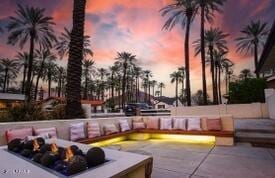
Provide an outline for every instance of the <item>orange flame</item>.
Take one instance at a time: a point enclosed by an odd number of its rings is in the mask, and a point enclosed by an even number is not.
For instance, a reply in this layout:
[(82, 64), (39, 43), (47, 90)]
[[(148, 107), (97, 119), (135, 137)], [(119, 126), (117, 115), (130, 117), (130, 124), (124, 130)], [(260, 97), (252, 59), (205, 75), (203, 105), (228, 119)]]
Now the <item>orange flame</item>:
[(66, 149), (66, 153), (64, 162), (65, 161), (70, 161), (74, 155), (70, 147), (69, 147), (67, 148)]
[(58, 150), (58, 148), (56, 144), (57, 143), (52, 143), (51, 146), (51, 151), (53, 154), (57, 154)]
[(35, 138), (33, 141), (33, 151), (38, 151), (40, 147), (40, 146)]

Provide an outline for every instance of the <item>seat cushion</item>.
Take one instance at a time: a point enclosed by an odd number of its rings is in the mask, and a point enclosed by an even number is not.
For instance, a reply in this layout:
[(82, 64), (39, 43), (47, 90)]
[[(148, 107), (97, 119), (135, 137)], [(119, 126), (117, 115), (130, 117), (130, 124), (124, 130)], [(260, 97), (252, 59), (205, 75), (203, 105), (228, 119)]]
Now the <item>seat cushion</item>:
[(160, 118), (160, 129), (163, 130), (171, 130), (172, 128), (172, 118)]
[(215, 119), (207, 119), (206, 121), (207, 125), (207, 129), (210, 131), (221, 131), (222, 129), (221, 119), (219, 118)]
[(85, 138), (84, 123), (85, 122), (81, 122), (79, 123), (75, 123), (70, 125), (70, 140), (73, 141), (74, 141)]
[(112, 134), (120, 132), (119, 131), (117, 127), (116, 128), (115, 124), (105, 124), (103, 128), (104, 128), (105, 135), (109, 135)]
[(57, 129), (55, 127), (52, 127), (48, 128), (38, 128), (34, 129), (35, 136), (46, 134), (49, 134), (50, 138), (57, 138)]
[(173, 129), (176, 130), (186, 130), (186, 128), (187, 118), (173, 118)]
[(190, 131), (201, 131), (201, 119), (199, 118), (188, 118), (187, 126), (188, 124), (187, 130)]
[(6, 131), (6, 134), (5, 132), (7, 142), (9, 142), (14, 139), (18, 138), (20, 139), (24, 139), (28, 136), (32, 136), (33, 134), (33, 129), (31, 128), (23, 128), (19, 129), (11, 129)]
[(100, 127), (98, 123), (97, 122), (93, 122), (91, 121), (87, 123), (87, 132), (88, 138), (93, 138), (101, 136)]
[(128, 121), (125, 119), (120, 119), (119, 122), (120, 127), (121, 131), (122, 132), (130, 130), (130, 127)]
[(149, 129), (159, 129), (159, 118), (149, 118), (146, 122), (146, 128)]

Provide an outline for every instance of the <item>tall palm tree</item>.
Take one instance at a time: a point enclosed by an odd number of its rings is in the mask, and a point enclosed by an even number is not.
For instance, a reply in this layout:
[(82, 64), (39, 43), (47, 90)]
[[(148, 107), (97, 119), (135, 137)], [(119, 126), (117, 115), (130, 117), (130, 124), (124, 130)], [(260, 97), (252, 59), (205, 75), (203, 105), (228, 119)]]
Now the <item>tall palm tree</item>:
[(158, 88), (159, 86), (160, 92), (160, 97), (164, 96), (163, 95), (163, 89), (165, 88), (165, 84), (162, 82), (160, 82)]
[(35, 90), (34, 94), (34, 98), (35, 100), (37, 99), (38, 89), (39, 81), (43, 74), (43, 72), (46, 68), (45, 67), (45, 63), (49, 63), (54, 61), (56, 60), (56, 56), (50, 51), (50, 49), (41, 48), (38, 50), (39, 49), (35, 50), (35, 54), (36, 53), (38, 59), (40, 59), (40, 60), (39, 64), (40, 63), (36, 79)]
[(117, 73), (118, 73), (120, 69), (118, 65), (117, 64), (116, 62), (114, 65), (109, 68), (111, 72), (111, 97), (113, 101), (114, 97), (115, 85), (116, 82), (115, 77)]
[(19, 61), (21, 61), (21, 65), (23, 66), (23, 75), (22, 84), (21, 93), (24, 94), (25, 92), (26, 74), (27, 76), (28, 62), (29, 56), (27, 52), (18, 52), (16, 56), (16, 59)]
[(139, 84), (140, 86), (139, 82), (140, 84), (139, 80), (142, 74), (142, 70), (141, 67), (135, 66), (134, 69), (134, 74), (136, 78), (136, 102), (139, 102), (140, 98), (140, 90), (139, 89), (140, 87)]
[(180, 80), (182, 84), (182, 86), (181, 90), (183, 94), (185, 90), (184, 86), (185, 76), (185, 70), (186, 70), (184, 66), (180, 67), (179, 66), (178, 71), (182, 72), (181, 73), (181, 77), (182, 76), (181, 80)]
[[(257, 22), (251, 21), (249, 25), (245, 26), (241, 31), (241, 32), (243, 36), (240, 37), (235, 39), (237, 42), (237, 52), (241, 52), (240, 53), (244, 52), (246, 53), (251, 52), (252, 55), (254, 52), (254, 61), (255, 69), (257, 68), (258, 62), (258, 52), (261, 47), (263, 47), (264, 44), (266, 40), (267, 35), (269, 34), (269, 30), (267, 28), (267, 23), (263, 23), (260, 21), (255, 21)], [(259, 78), (259, 75), (260, 74), (256, 73), (257, 78)]]
[(249, 78), (252, 78), (253, 76), (250, 70), (251, 69), (244, 69), (240, 71), (239, 78), (245, 80)]
[(45, 68), (44, 72), (45, 72), (43, 76), (45, 81), (49, 82), (48, 83), (48, 97), (51, 97), (52, 82), (55, 81), (57, 81), (57, 67), (58, 67), (56, 63), (53, 62), (55, 61), (47, 61), (46, 63), (45, 61), (44, 68)]
[[(71, 34), (70, 30), (68, 30), (65, 26), (64, 30), (65, 31), (60, 34), (62, 35), (58, 37), (58, 41), (55, 47), (58, 52), (58, 53), (61, 58), (62, 59), (69, 54), (70, 43), (71, 39)], [(85, 59), (88, 56), (93, 56), (93, 53), (91, 49), (90, 36), (86, 35), (85, 34), (83, 41), (84, 39), (83, 46), (83, 53)]]
[(136, 60), (136, 56), (130, 53), (126, 52), (118, 52), (117, 55), (116, 59), (119, 63), (119, 64), (122, 68), (123, 77), (122, 80), (122, 107), (124, 110), (125, 106), (125, 101), (126, 97), (125, 96), (126, 83), (127, 75), (126, 77), (129, 68), (135, 61)]
[(182, 73), (180, 71), (177, 71), (173, 72), (171, 75), (170, 73), (171, 83), (176, 83), (175, 92), (176, 103), (176, 107), (178, 107), (178, 87), (179, 81), (182, 76), (181, 77)]
[(207, 105), (207, 90), (205, 66), (205, 60), (206, 62), (205, 55), (205, 43), (204, 39), (205, 29), (205, 20), (206, 20), (211, 23), (213, 22), (214, 11), (215, 12), (216, 11), (220, 12), (220, 8), (226, 0), (197, 0), (198, 3), (200, 7), (201, 26), (200, 36), (201, 46), (201, 53), (202, 73), (202, 81), (203, 91), (202, 89), (203, 95), (203, 101), (204, 105)]
[(157, 81), (156, 80), (152, 80), (150, 84), (150, 85), (152, 88), (152, 94), (153, 92), (152, 96), (155, 97), (155, 88), (157, 84)]
[(81, 82), (82, 66), (84, 42), (84, 30), (85, 16), (85, 12), (86, 0), (74, 0), (73, 11), (73, 25), (72, 30), (70, 35), (69, 54), (68, 65), (67, 70), (67, 74), (66, 97), (66, 118), (74, 118), (83, 116), (83, 111), (81, 105)]
[(83, 62), (83, 68), (84, 84), (84, 94), (83, 98), (86, 99), (88, 98), (88, 81), (90, 80), (90, 76), (92, 72), (95, 72), (95, 68), (94, 66), (95, 62), (93, 60), (85, 59)]
[(100, 82), (101, 80), (100, 84), (101, 98), (102, 101), (104, 101), (105, 86), (105, 83), (104, 78), (107, 74), (107, 70), (103, 68), (99, 68), (98, 70), (98, 74), (100, 77)]
[[(205, 31), (205, 36), (204, 34), (205, 40), (205, 44), (207, 48), (207, 54), (209, 55), (210, 59), (210, 69), (212, 82), (213, 94), (213, 103), (216, 104), (218, 103), (217, 87), (215, 81), (215, 73), (214, 54), (214, 50), (221, 51), (226, 51), (228, 50), (227, 45), (226, 47), (227, 42), (225, 39), (228, 35), (218, 28), (213, 28), (211, 27), (210, 29)], [(194, 41), (195, 53), (195, 55), (198, 55), (201, 51), (201, 42), (199, 38), (198, 40)]]
[(161, 9), (162, 15), (163, 16), (170, 14), (170, 16), (164, 25), (163, 28), (167, 30), (171, 30), (177, 23), (181, 24), (181, 27), (184, 28), (186, 27), (185, 34), (185, 57), (186, 77), (186, 87), (187, 105), (191, 107), (191, 97), (190, 80), (190, 76), (189, 55), (189, 40), (191, 23), (193, 22), (194, 18), (197, 13), (198, 8), (198, 4), (193, 0), (174, 0), (175, 2)]
[(4, 74), (4, 75), (3, 79), (4, 77), (3, 89), (3, 93), (7, 92), (8, 90), (8, 85), (11, 78), (15, 78), (17, 76), (19, 69), (20, 71), (20, 66), (21, 66), (19, 61), (17, 60), (11, 60), (7, 58), (3, 58), (1, 59), (0, 60), (0, 65), (3, 70)]
[(228, 94), (228, 90), (230, 79), (229, 81), (229, 76), (233, 73), (233, 69), (232, 69), (234, 65), (234, 63), (230, 60), (229, 59), (224, 61), (223, 60), (222, 67), (224, 69), (225, 73), (225, 87), (226, 94)]
[(14, 45), (18, 43), (21, 49), (23, 48), (29, 39), (29, 46), (30, 44), (29, 52), (28, 71), (25, 94), (28, 102), (31, 100), (31, 87), (32, 85), (31, 80), (33, 69), (33, 63), (34, 55), (35, 43), (39, 43), (40, 46), (47, 47), (51, 47), (53, 41), (57, 41), (54, 35), (53, 24), (54, 26), (53, 18), (48, 16), (44, 16), (45, 9), (41, 8), (29, 7), (28, 6), (24, 7), (18, 4), (18, 9), (16, 12), (17, 17), (10, 17), (10, 21), (7, 27), (9, 33), (8, 40), (8, 44)]
[(147, 101), (149, 105), (151, 100), (150, 99), (150, 77), (152, 77), (152, 72), (150, 70), (146, 70), (144, 71), (143, 72), (145, 76), (146, 81), (146, 85), (147, 83), (146, 87), (148, 90), (147, 97)]
[(58, 84), (57, 89), (58, 87), (58, 97), (64, 96), (63, 95), (64, 89), (66, 77), (66, 70), (65, 68), (61, 66), (57, 66), (57, 72)]

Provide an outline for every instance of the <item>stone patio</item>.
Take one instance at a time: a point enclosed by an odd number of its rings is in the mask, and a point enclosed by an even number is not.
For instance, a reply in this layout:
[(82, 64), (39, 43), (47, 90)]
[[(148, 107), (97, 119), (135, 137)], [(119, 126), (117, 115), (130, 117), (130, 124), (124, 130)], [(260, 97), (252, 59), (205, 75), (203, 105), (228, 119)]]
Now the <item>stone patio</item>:
[(183, 178), (187, 177), (198, 178), (219, 178), (223, 177), (232, 178), (230, 177), (239, 178), (275, 178), (275, 149), (262, 148), (252, 147), (250, 144), (240, 143), (233, 147), (226, 147), (210, 145), (189, 144), (162, 140), (151, 140), (149, 141), (124, 141), (108, 146), (110, 148), (120, 150), (148, 155), (153, 155), (154, 159), (154, 165), (152, 178)]

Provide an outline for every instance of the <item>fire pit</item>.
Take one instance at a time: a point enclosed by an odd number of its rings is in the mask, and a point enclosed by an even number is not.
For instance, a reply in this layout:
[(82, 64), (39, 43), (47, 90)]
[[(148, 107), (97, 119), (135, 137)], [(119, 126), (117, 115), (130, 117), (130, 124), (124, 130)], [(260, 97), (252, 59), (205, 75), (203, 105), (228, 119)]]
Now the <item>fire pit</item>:
[(59, 147), (55, 142), (49, 143), (45, 143), (45, 140), (42, 138), (37, 138), (32, 140), (26, 141), (19, 139), (15, 139), (9, 142), (7, 151), (36, 165), (55, 174), (60, 177), (72, 176), (94, 168), (99, 166), (105, 164), (110, 161), (105, 158), (105, 153), (100, 147), (95, 147), (91, 148), (85, 153), (76, 145), (71, 145), (68, 147)]

